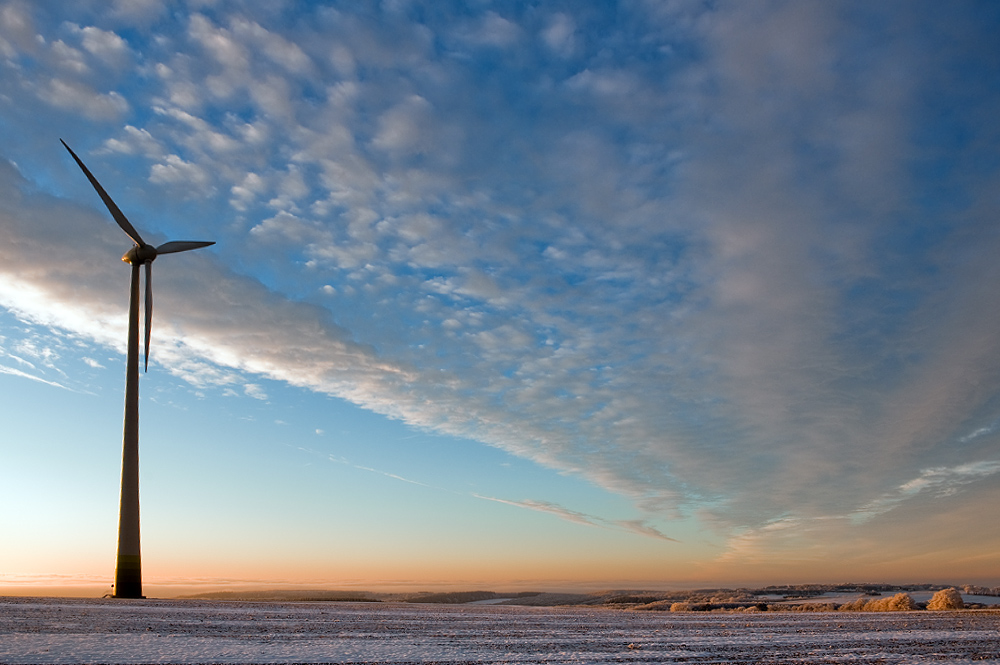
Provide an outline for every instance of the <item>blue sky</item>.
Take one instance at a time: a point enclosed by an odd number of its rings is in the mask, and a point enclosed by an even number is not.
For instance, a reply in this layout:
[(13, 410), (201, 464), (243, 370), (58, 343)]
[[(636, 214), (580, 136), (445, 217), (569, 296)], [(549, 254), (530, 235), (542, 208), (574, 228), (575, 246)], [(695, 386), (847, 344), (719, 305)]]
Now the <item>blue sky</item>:
[(156, 261), (152, 359), (140, 389), (144, 574), (161, 591), (217, 585), (667, 586), (675, 584), (885, 579), (996, 582), (1000, 532), (992, 515), (1000, 493), (1000, 261), (1000, 47), (1000, 10), (992, 3), (864, 2), (380, 3), (119, 0), (112, 2), (0, 2), (0, 395), (5, 406), (0, 444), (0, 526), (13, 546), (0, 551), (0, 586), (110, 583), (116, 528), (128, 270), (118, 259), (130, 245), (60, 143), (62, 137), (79, 154), (148, 241), (214, 239), (213, 247)]

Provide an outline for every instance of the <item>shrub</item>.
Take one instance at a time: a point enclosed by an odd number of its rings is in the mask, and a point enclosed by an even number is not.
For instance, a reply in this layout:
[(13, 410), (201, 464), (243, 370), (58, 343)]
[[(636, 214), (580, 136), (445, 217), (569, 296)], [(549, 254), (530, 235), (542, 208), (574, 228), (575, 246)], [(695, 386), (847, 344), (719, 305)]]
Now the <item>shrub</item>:
[(838, 608), (841, 611), (862, 611), (864, 608), (867, 601), (863, 598), (859, 598), (854, 601), (849, 602), (842, 605)]
[(867, 601), (863, 598), (858, 599), (840, 606), (840, 611), (860, 611), (873, 612), (902, 611), (917, 610), (917, 604), (909, 594), (902, 592), (892, 597), (881, 598)]
[(795, 612), (831, 612), (838, 609), (836, 605), (832, 603), (802, 603), (788, 606), (788, 611)]
[(670, 607), (670, 612), (683, 612), (690, 611), (690, 607), (689, 603), (683, 602), (674, 602)]
[(961, 594), (954, 588), (948, 588), (936, 592), (927, 605), (927, 610), (943, 610), (964, 609), (964, 604)]
[(898, 593), (890, 599), (887, 605), (887, 611), (910, 611), (918, 609), (916, 603), (908, 593)]

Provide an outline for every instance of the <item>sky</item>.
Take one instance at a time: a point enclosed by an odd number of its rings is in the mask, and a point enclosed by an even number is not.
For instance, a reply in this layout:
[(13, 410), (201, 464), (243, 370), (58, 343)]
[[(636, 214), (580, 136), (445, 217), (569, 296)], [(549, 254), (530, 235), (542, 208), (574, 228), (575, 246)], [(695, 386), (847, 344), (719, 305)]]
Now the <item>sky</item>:
[(143, 577), (148, 595), (225, 588), (669, 588), (679, 586), (861, 581), (1000, 584), (1000, 173), (1000, 6), (992, 2), (852, 1), (384, 2), (300, 2), (273, 0), (0, 0), (0, 592), (109, 590), (115, 563), (129, 268), (118, 259), (131, 246), (59, 139), (75, 150), (147, 241), (212, 240), (216, 245), (155, 261), (151, 359), (139, 383)]

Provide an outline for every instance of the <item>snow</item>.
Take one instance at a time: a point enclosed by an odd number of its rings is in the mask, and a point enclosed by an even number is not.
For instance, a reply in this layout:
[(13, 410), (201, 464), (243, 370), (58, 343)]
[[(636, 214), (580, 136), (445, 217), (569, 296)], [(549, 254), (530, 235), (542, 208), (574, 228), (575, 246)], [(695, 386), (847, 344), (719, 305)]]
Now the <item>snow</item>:
[(648, 663), (655, 662), (722, 663), (757, 662), (780, 663), (1000, 663), (1000, 612), (809, 613), (726, 614), (639, 612), (579, 607), (547, 608), (488, 605), (441, 606), (392, 603), (259, 603), (171, 600), (124, 601), (39, 598), (0, 598), (0, 663), (172, 663), (195, 664), (222, 663)]

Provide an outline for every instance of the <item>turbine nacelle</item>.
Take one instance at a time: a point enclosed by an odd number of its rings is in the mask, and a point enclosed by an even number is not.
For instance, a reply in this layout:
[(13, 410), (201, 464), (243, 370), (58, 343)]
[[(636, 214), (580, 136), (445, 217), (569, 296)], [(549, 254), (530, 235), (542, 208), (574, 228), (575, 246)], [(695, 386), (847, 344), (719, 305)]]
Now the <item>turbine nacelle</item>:
[(158, 255), (157, 249), (150, 245), (135, 245), (122, 256), (121, 260), (132, 265), (140, 265), (146, 263), (151, 263)]

